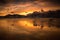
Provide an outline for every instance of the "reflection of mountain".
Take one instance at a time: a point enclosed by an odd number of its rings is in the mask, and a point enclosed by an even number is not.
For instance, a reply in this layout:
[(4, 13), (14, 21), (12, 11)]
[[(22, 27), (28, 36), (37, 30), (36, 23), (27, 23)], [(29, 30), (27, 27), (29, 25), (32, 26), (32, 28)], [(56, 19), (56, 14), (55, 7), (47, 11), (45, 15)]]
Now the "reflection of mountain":
[(33, 18), (37, 17), (40, 18), (60, 18), (60, 10), (55, 10), (57, 11), (53, 11), (43, 12), (34, 12), (31, 14), (27, 14), (27, 16), (16, 14), (13, 15), (9, 14), (5, 16), (0, 16), (0, 18), (20, 18), (24, 17)]

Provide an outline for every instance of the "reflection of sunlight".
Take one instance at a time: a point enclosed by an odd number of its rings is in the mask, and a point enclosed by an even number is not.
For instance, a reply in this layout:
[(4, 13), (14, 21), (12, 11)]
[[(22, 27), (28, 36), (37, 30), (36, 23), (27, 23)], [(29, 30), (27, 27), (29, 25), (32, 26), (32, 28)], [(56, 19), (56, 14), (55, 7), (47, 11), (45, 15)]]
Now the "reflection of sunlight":
[[(24, 34), (29, 34), (33, 32), (40, 32), (41, 34), (40, 35), (42, 35), (42, 33), (44, 33), (44, 31), (49, 32), (51, 31), (51, 32), (54, 31), (57, 32), (57, 31), (60, 31), (60, 28), (59, 29), (57, 27), (48, 27), (47, 21), (46, 22), (44, 22), (44, 27), (41, 29), (41, 22), (40, 22), (40, 19), (36, 20), (37, 21), (38, 26), (35, 26), (33, 25), (33, 19), (29, 19), (29, 18), (21, 18), (21, 19), (17, 19), (17, 20), (16, 19), (5, 19), (5, 20), (3, 20), (2, 19), (0, 20), (0, 30), (2, 30), (9, 33), (21, 33), (21, 34), (24, 33)], [(15, 24), (12, 26), (12, 24)], [(45, 19), (43, 19), (44, 21)], [(40, 32), (40, 31), (42, 31)], [(2, 29), (1, 28), (2, 28)], [(42, 32), (42, 33), (41, 33)]]
[(30, 31), (34, 31), (38, 30), (38, 27), (33, 25), (33, 22), (30, 20), (31, 21), (27, 20), (20, 20), (22, 21), (18, 21), (19, 28), (20, 27), (21, 27), (26, 30)]
[(20, 26), (31, 27), (34, 25), (28, 21), (19, 21), (19, 25), (20, 24), (22, 25)]

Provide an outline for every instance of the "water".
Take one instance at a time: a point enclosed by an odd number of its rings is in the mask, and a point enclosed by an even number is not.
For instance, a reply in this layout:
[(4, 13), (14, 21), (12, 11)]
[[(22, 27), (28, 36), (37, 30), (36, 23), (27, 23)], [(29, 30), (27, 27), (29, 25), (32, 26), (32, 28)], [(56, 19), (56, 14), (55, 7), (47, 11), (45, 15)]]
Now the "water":
[[(56, 40), (60, 39), (59, 36), (60, 38), (60, 30), (59, 26), (60, 20), (59, 22), (60, 19), (58, 18), (8, 18), (6, 19), (0, 19), (0, 37), (2, 40), (6, 40), (4, 39), (9, 40)], [(35, 24), (36, 24), (36, 25), (35, 26)]]

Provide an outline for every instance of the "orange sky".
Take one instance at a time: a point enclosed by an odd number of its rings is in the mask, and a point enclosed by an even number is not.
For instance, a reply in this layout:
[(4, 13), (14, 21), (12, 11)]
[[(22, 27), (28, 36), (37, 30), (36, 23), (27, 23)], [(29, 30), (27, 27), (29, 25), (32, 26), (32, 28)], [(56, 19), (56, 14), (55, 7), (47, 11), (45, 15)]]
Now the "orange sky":
[[(0, 16), (4, 16), (8, 14), (14, 14), (27, 15), (29, 13), (31, 13), (35, 11), (40, 11), (41, 9), (41, 7), (44, 11), (53, 10), (60, 9), (60, 6), (56, 6), (51, 4), (52, 3), (42, 2), (36, 1), (32, 3), (31, 2), (21, 3), (23, 2), (16, 4), (9, 3), (4, 6), (5, 7), (1, 6), (0, 7), (1, 8), (5, 8), (2, 10), (0, 10)], [(10, 13), (13, 12), (15, 13)]]

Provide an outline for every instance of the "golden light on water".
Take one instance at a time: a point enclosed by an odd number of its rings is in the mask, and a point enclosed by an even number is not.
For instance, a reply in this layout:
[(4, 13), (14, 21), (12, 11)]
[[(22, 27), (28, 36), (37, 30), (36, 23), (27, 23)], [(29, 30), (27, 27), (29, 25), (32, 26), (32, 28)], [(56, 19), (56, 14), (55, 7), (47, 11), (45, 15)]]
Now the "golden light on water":
[(19, 23), (21, 26), (28, 27), (33, 27), (33, 24), (28, 21), (19, 21)]
[[(40, 32), (39, 34), (41, 35), (44, 35), (45, 32), (44, 31), (47, 31), (50, 32), (50, 31), (60, 31), (60, 29), (56, 28), (56, 27), (48, 27), (47, 21), (48, 19), (44, 18), (43, 20), (45, 21), (46, 20), (46, 22), (44, 22), (44, 27), (41, 29), (41, 21), (40, 21), (41, 19), (38, 19), (36, 20), (37, 24), (39, 24), (38, 26), (35, 26), (33, 25), (33, 21), (34, 19), (30, 19), (30, 18), (20, 18), (20, 19), (6, 19), (4, 20), (2, 19), (2, 20), (0, 20), (0, 29), (1, 27), (4, 29), (4, 31), (7, 31), (8, 32), (9, 31), (9, 33), (19, 33), (19, 34), (31, 34), (31, 32), (36, 32), (37, 33), (37, 32)], [(43, 32), (41, 33), (41, 31)], [(3, 24), (5, 24), (3, 25)], [(42, 31), (43, 30), (43, 31)], [(41, 34), (40, 33), (41, 33)]]

